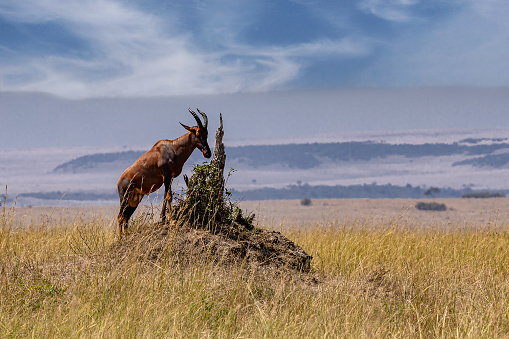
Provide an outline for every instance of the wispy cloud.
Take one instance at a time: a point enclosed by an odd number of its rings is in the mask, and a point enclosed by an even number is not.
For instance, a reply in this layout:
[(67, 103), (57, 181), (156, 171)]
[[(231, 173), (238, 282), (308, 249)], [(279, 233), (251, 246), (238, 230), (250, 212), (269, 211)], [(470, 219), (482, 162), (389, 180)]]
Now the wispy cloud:
[[(45, 0), (41, 1), (6, 2), (0, 9), (0, 14), (24, 23), (62, 22), (69, 31), (90, 44), (92, 57), (73, 57), (54, 55), (41, 55), (28, 60), (23, 67), (8, 67), (3, 69), (4, 88), (51, 92), (74, 97), (106, 95), (151, 95), (205, 93), (218, 93), (242, 91), (264, 91), (277, 88), (296, 77), (301, 68), (297, 58), (321, 55), (336, 55), (362, 53), (364, 47), (353, 41), (344, 40), (340, 41), (325, 40), (312, 43), (304, 43), (281, 46), (255, 47), (236, 42), (234, 38), (224, 40), (218, 50), (204, 50), (193, 42), (193, 36), (163, 22), (163, 18), (152, 15), (133, 7), (128, 7), (114, 1), (100, 1), (74, 2)], [(172, 20), (165, 15), (164, 20)]]
[(359, 8), (364, 11), (386, 20), (398, 22), (407, 22), (418, 18), (412, 14), (412, 6), (413, 6), (419, 3), (419, 0), (364, 0), (359, 4)]
[[(261, 0), (256, 2), (224, 0), (214, 2), (195, 0), (186, 2), (166, 1), (146, 3), (142, 1), (123, 2), (115, 0), (66, 1), (59, 0), (5, 0), (0, 3), (0, 20), (21, 34), (14, 38), (15, 44), (0, 40), (0, 81), (3, 89), (48, 92), (69, 97), (202, 94), (227, 93), (243, 91), (266, 91), (290, 87), (307, 72), (317, 71), (311, 66), (325, 60), (330, 63), (351, 62), (340, 69), (348, 68), (348, 84), (378, 86), (422, 85), (428, 86), (449, 84), (472, 85), (509, 85), (508, 63), (509, 11), (505, 0), (466, 1), (366, 0), (353, 4), (333, 1), (283, 0), (277, 2)], [(327, 69), (321, 68), (327, 80), (321, 86), (341, 86), (343, 73), (331, 77)], [(50, 28), (46, 34), (39, 32), (39, 27)], [(25, 44), (19, 49), (18, 39)]]

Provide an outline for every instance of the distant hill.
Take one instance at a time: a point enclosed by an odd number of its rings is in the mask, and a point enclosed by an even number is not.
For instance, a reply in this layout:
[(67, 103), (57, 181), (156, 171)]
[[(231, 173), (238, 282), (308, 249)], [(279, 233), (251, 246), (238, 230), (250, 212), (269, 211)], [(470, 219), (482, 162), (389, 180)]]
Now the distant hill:
[(63, 163), (54, 168), (53, 172), (66, 172), (75, 173), (97, 168), (105, 164), (117, 163), (119, 167), (126, 167), (131, 164), (145, 152), (143, 151), (126, 151), (124, 152), (100, 153), (82, 156), (72, 160)]
[(509, 153), (505, 153), (501, 154), (490, 154), (480, 157), (460, 161), (453, 163), (453, 166), (469, 165), (477, 167), (485, 167), (498, 168), (509, 167)]
[[(509, 154), (491, 155), (497, 151), (509, 149), (509, 143), (503, 142), (496, 142), (489, 144), (480, 144), (480, 140), (467, 140), (463, 143), (449, 143), (403, 144), (393, 144), (367, 141), (360, 142), (317, 143), (299, 144), (226, 147), (227, 161), (234, 161), (253, 168), (276, 165), (299, 169), (309, 169), (317, 167), (326, 161), (340, 162), (359, 161), (367, 161), (386, 158), (392, 156), (401, 156), (407, 158), (433, 157), (457, 155), (472, 156), (482, 156), (478, 158), (455, 162), (455, 166), (463, 165), (488, 166), (498, 167), (509, 163)], [(82, 156), (63, 163), (54, 168), (53, 172), (62, 172), (73, 173), (104, 169), (111, 170), (111, 165), (115, 165), (120, 170), (129, 166), (145, 151), (124, 151), (126, 152), (101, 153)], [(201, 163), (205, 159), (196, 151), (188, 163)]]

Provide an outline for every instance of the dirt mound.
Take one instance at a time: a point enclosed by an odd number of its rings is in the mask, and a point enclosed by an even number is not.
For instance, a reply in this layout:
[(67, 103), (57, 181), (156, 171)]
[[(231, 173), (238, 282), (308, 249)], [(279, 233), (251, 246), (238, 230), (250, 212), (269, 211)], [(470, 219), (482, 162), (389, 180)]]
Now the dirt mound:
[(171, 224), (141, 224), (130, 229), (111, 249), (118, 259), (130, 255), (153, 262), (163, 259), (173, 260), (177, 264), (188, 264), (196, 262), (210, 262), (226, 265), (268, 266), (280, 269), (289, 269), (302, 272), (309, 272), (312, 257), (307, 254), (298, 246), (278, 232), (259, 229), (254, 226), (254, 214), (246, 214), (236, 204), (231, 202), (231, 191), (225, 187), (224, 169), (226, 156), (224, 152), (222, 118), (220, 115), (220, 126), (216, 132), (214, 151), (211, 162), (193, 166), (191, 178), (185, 178), (187, 189), (184, 195), (175, 197), (176, 203), (171, 209)]
[(212, 262), (223, 265), (269, 266), (279, 269), (289, 269), (304, 272), (309, 272), (312, 257), (304, 252), (302, 248), (295, 244), (277, 231), (270, 231), (257, 228), (249, 229), (240, 224), (222, 225), (212, 230), (197, 229), (188, 227), (163, 224), (146, 224), (135, 227), (109, 249), (119, 258), (129, 255), (136, 255), (139, 259), (154, 262), (161, 260), (171, 260), (178, 264), (187, 264), (199, 261), (204, 262)]

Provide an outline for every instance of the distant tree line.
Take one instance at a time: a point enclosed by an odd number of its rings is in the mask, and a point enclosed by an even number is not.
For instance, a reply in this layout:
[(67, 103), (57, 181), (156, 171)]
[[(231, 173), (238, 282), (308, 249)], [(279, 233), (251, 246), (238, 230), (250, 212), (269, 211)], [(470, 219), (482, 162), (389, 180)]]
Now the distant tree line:
[[(319, 185), (315, 186), (305, 184), (301, 185), (291, 185), (284, 188), (261, 188), (253, 190), (243, 191), (232, 189), (232, 198), (244, 200), (300, 200), (303, 205), (311, 204), (311, 199), (352, 199), (356, 198), (387, 199), (401, 198), (420, 199), (430, 196), (425, 194), (430, 188), (409, 185), (401, 186), (388, 184), (384, 185), (372, 184), (353, 185), (345, 186), (340, 185), (332, 186)], [(18, 198), (33, 198), (43, 200), (80, 201), (96, 201), (100, 200), (113, 201), (118, 201), (118, 195), (113, 189), (111, 193), (77, 192), (63, 192), (59, 191), (47, 192), (43, 192), (23, 193), (16, 196)], [(447, 188), (439, 188), (433, 187), (434, 197), (447, 198), (486, 198), (505, 197), (507, 192), (497, 192), (475, 191), (470, 188), (459, 189)], [(14, 196), (7, 196), (7, 202), (13, 202)], [(174, 193), (179, 194), (178, 189)]]
[[(419, 199), (425, 197), (425, 193), (430, 189), (424, 187), (408, 185), (402, 186), (388, 184), (384, 185), (372, 184), (353, 185), (345, 186), (342, 185), (330, 186), (321, 185), (313, 186), (306, 184), (302, 185), (291, 185), (284, 188), (262, 188), (246, 191), (231, 190), (234, 197), (238, 199), (249, 200), (280, 200), (301, 199), (304, 197), (312, 199), (347, 199), (360, 198), (383, 199), (406, 198)], [(438, 189), (434, 188), (434, 196), (438, 196), (442, 198), (459, 198), (467, 194), (473, 194), (477, 193), (470, 188), (456, 189), (446, 187)], [(505, 193), (497, 193), (500, 194), (505, 196)]]
[(82, 201), (86, 201), (107, 200), (118, 199), (118, 194), (114, 192), (110, 193), (104, 193), (82, 192), (81, 191), (75, 192), (70, 192), (52, 191), (50, 192), (40, 192), (26, 193), (22, 193), (17, 196), (20, 198), (32, 198), (44, 200), (67, 200)]
[(497, 192), (473, 192), (471, 193), (466, 193), (462, 195), (462, 198), (499, 198), (504, 197), (507, 195), (505, 193)]

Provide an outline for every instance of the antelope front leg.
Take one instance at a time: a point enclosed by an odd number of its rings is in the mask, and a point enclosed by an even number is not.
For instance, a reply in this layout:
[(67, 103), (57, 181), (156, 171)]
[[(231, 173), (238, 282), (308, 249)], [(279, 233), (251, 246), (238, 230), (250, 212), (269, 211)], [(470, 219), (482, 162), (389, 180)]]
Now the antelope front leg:
[(161, 221), (162, 223), (166, 223), (166, 213), (167, 205), (170, 214), (171, 216), (171, 207), (172, 195), (171, 186), (173, 178), (172, 176), (169, 181), (169, 182), (165, 181), (164, 186), (165, 184), (165, 190), (161, 215)]

